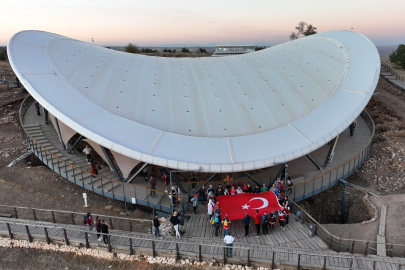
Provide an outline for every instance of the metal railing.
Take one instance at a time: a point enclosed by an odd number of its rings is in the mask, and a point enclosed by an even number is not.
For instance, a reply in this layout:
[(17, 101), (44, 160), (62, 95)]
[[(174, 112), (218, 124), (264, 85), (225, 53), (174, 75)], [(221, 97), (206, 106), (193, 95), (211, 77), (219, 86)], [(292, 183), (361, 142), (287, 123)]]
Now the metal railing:
[(387, 256), (394, 257), (405, 257), (405, 245), (399, 244), (394, 244), (390, 243), (380, 244), (374, 241), (370, 241), (353, 239), (347, 239), (338, 237), (333, 235), (320, 224), (300, 206), (292, 201), (292, 204), (294, 211), (300, 210), (300, 222), (304, 224), (307, 223), (308, 225), (312, 224), (312, 229), (313, 234), (319, 237), (328, 245), (329, 249), (333, 250), (337, 252), (348, 252), (352, 254), (356, 253), (360, 254), (369, 255), (377, 255), (377, 248), (382, 251), (386, 251)]
[[(60, 210), (50, 209), (44, 209), (24, 207), (4, 205), (0, 205), (0, 215), (5, 217), (28, 220), (48, 222), (65, 224), (80, 225), (85, 226), (84, 221), (84, 217), (87, 213)], [(91, 213), (95, 223), (97, 215), (102, 221), (103, 219), (108, 222), (112, 229), (133, 232), (133, 231), (145, 233), (152, 233), (153, 220), (149, 219), (141, 219), (127, 218), (95, 213)]]
[(104, 248), (111, 252), (134, 254), (134, 250), (141, 254), (150, 255), (154, 257), (161, 255), (167, 257), (175, 258), (175, 260), (186, 259), (190, 259), (201, 262), (203, 261), (211, 261), (223, 263), (234, 263), (250, 265), (255, 264), (264, 264), (272, 269), (281, 266), (292, 266), (301, 269), (301, 267), (314, 267), (324, 269), (332, 267), (337, 268), (362, 269), (375, 269), (382, 264), (388, 265), (397, 269), (402, 269), (403, 262), (397, 259), (385, 259), (358, 257), (351, 255), (338, 255), (326, 254), (296, 250), (295, 252), (278, 249), (276, 250), (268, 246), (257, 246), (251, 247), (247, 244), (243, 244), (235, 243), (232, 249), (233, 256), (232, 259), (226, 257), (226, 248), (224, 245), (212, 244), (203, 244), (202, 242), (161, 240), (156, 239), (111, 233), (107, 235), (107, 243), (105, 246), (98, 244), (97, 237), (97, 232), (64, 227), (42, 225), (34, 225), (29, 223), (0, 221), (2, 229), (0, 235), (16, 240), (28, 240), (29, 242), (38, 241), (68, 245), (73, 244), (76, 246), (79, 244), (86, 248), (98, 247), (98, 249)]
[[(35, 101), (33, 97), (29, 95), (22, 103), (20, 109), (20, 121), (22, 128), (22, 135), (24, 140), (33, 153), (48, 167), (61, 176), (81, 187), (99, 195), (126, 202), (147, 206), (164, 212), (171, 213), (171, 195), (161, 191), (140, 185), (129, 183), (119, 181), (92, 174), (88, 171), (67, 162), (61, 159), (57, 156), (49, 151), (31, 136), (24, 126), (23, 120), (26, 113), (31, 104)], [(175, 209), (181, 209), (187, 196), (173, 196), (181, 202)], [(153, 191), (157, 197), (150, 196)], [(116, 189), (122, 189), (118, 193)]]

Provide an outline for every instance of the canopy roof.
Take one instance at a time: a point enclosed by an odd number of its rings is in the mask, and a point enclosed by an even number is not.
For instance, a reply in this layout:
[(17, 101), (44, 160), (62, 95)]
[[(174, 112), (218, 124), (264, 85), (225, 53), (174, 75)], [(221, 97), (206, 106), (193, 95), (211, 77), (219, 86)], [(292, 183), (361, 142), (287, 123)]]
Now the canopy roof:
[(335, 137), (350, 125), (365, 107), (374, 91), (379, 77), (380, 61), (379, 55), (373, 43), (361, 34), (349, 31), (332, 31), (310, 36), (252, 53), (225, 57), (185, 58), (166, 58), (124, 53), (54, 34), (38, 31), (23, 31), (14, 35), (9, 41), (8, 52), (12, 68), (30, 94), (57, 118), (71, 128), (95, 142), (131, 158), (153, 164), (181, 170), (201, 170), (207, 172), (221, 172), (244, 171), (266, 167), (298, 158), (317, 149)]

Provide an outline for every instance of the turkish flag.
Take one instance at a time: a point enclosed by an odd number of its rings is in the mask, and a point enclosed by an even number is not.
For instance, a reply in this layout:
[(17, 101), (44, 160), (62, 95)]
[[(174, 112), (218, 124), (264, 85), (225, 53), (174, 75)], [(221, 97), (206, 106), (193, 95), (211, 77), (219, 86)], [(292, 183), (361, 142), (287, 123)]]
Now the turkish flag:
[(263, 193), (245, 193), (234, 195), (224, 195), (217, 198), (221, 208), (221, 215), (223, 219), (226, 213), (230, 221), (231, 220), (240, 219), (245, 217), (246, 212), (252, 217), (256, 212), (256, 210), (259, 210), (259, 214), (263, 215), (265, 211), (268, 212), (277, 211), (284, 208), (279, 204), (277, 197), (272, 191), (268, 191)]

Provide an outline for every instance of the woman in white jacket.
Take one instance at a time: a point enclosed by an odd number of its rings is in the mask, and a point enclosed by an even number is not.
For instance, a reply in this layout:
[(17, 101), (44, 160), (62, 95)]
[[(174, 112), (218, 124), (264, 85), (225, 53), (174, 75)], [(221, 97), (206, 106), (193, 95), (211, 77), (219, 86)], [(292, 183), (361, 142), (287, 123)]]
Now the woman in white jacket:
[(207, 206), (208, 210), (209, 220), (211, 220), (213, 212), (213, 207), (212, 200), (210, 199)]

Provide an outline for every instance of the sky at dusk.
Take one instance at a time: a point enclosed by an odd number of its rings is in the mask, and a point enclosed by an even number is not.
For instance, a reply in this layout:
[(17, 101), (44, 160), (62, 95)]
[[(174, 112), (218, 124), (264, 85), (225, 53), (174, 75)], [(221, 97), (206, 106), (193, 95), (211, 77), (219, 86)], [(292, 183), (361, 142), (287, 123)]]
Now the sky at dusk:
[(95, 44), (122, 46), (130, 42), (142, 46), (212, 46), (220, 44), (252, 44), (269, 46), (288, 41), (291, 33), (300, 20), (316, 26), (319, 32), (334, 30), (353, 30), (363, 34), (369, 38), (377, 45), (397, 45), (405, 42), (405, 0), (286, 0), (282, 1), (266, 0), (251, 0), (247, 1), (233, 0), (200, 1), (190, 0), (151, 0), (147, 1), (125, 0), (108, 1), (104, 0), (58, 1), (52, 0), (8, 0), (3, 2), (0, 8), (0, 46), (5, 46), (13, 34), (23, 30), (42, 30), (89, 42), (94, 38)]

